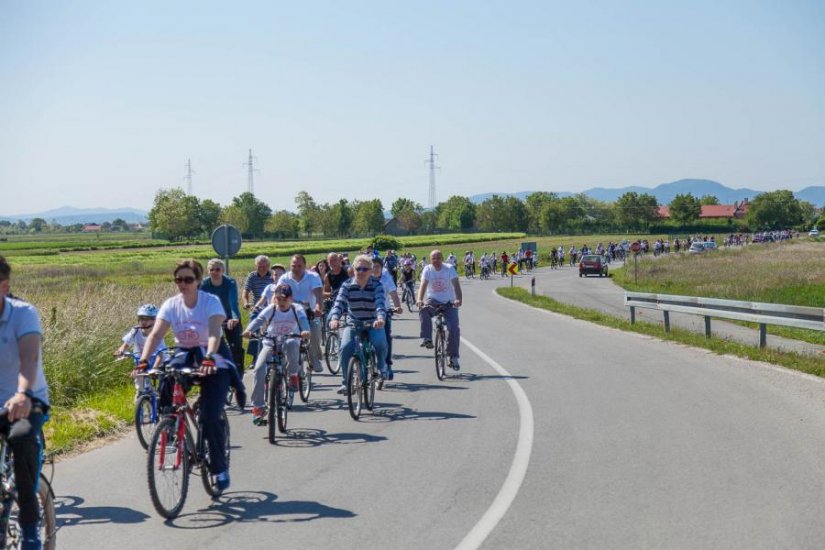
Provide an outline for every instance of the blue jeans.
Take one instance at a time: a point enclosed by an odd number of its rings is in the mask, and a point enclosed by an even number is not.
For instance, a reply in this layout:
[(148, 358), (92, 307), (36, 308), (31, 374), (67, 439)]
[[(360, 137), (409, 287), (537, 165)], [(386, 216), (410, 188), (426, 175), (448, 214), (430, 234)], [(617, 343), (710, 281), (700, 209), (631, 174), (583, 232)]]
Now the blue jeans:
[(386, 364), (390, 369), (393, 363), (392, 356), (392, 319), (393, 315), (388, 312), (384, 328), (387, 343)]
[[(343, 383), (346, 384), (348, 371), (349, 363), (355, 351), (355, 329), (350, 326), (345, 326), (342, 331), (339, 356), (342, 369)], [(379, 329), (375, 328), (368, 329), (369, 339), (375, 350), (378, 368), (382, 373), (386, 372), (387, 343), (386, 334), (383, 327)]]
[(460, 331), (458, 310), (451, 305), (429, 299), (419, 311), (419, 315), (421, 326), (420, 337), (424, 339), (432, 340), (432, 316), (436, 313), (433, 306), (444, 305), (449, 305), (444, 312), (445, 323), (447, 328), (447, 354), (451, 357), (459, 357)]

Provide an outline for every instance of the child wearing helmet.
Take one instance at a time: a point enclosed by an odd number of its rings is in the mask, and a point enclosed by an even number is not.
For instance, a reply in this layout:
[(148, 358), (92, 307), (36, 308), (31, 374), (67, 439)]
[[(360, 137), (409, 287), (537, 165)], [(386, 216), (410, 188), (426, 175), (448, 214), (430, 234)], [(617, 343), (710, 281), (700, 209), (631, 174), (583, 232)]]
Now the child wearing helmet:
[[(137, 318), (138, 324), (130, 329), (122, 338), (122, 344), (114, 354), (119, 357), (127, 353), (128, 348), (131, 346), (131, 352), (140, 358), (146, 339), (153, 329), (159, 308), (152, 304), (142, 304), (137, 311)], [(166, 347), (162, 341), (155, 353), (152, 368), (158, 367), (164, 359)], [(135, 377), (135, 387), (138, 392), (148, 381), (147, 376)]]

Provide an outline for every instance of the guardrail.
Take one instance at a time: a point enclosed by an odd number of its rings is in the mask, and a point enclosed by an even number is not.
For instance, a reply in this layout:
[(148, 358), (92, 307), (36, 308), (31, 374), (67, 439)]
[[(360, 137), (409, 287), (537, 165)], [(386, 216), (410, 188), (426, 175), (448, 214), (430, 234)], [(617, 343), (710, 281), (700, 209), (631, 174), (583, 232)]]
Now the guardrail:
[(630, 308), (630, 318), (631, 324), (635, 323), (636, 308), (656, 309), (663, 312), (665, 330), (670, 331), (670, 312), (684, 313), (703, 316), (705, 321), (705, 337), (711, 338), (711, 318), (719, 318), (759, 323), (759, 347), (766, 347), (767, 325), (777, 325), (825, 331), (825, 309), (821, 308), (697, 297), (661, 294), (625, 292), (625, 305)]

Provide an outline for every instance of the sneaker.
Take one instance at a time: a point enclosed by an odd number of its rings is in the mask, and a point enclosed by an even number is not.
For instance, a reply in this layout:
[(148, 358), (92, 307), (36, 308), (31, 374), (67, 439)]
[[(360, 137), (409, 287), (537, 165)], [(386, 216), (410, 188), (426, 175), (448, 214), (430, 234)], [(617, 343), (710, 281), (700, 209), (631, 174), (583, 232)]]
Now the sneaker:
[(337, 391), (338, 395), (339, 394), (347, 395), (348, 392), (346, 384), (341, 384), (341, 385)]
[(289, 389), (294, 391), (299, 389), (299, 380), (297, 372), (289, 375)]
[(431, 349), (434, 347), (431, 339), (423, 339), (422, 344), (421, 342), (420, 347), (425, 347), (423, 348)]
[(229, 475), (228, 470), (220, 473), (216, 475), (216, 488), (219, 495), (229, 488), (230, 484), (230, 479)]
[(457, 371), (460, 370), (460, 366), (459, 359), (458, 357), (452, 357), (450, 361), (450, 365), (452, 369)]
[(393, 368), (388, 368), (386, 378), (388, 379), (386, 380), (392, 381), (394, 378), (394, 373), (392, 369)]
[(318, 362), (314, 363), (313, 366), (313, 371), (316, 373), (320, 373), (324, 371), (323, 366), (319, 360)]
[(265, 411), (263, 407), (252, 407), (252, 420), (254, 425), (259, 425), (261, 421), (265, 418)]

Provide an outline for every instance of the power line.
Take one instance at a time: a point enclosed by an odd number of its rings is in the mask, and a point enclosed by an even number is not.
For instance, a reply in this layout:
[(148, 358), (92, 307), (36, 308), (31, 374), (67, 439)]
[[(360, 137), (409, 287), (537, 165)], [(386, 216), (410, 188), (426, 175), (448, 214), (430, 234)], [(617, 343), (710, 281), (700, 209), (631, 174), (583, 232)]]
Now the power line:
[(193, 195), (192, 177), (195, 172), (192, 170), (191, 163), (191, 159), (187, 159), (187, 162), (185, 166), (186, 170), (186, 174), (185, 174), (184, 178), (187, 183), (187, 195)]
[(253, 157), (251, 148), (249, 151), (248, 161), (242, 165), (248, 167), (248, 186), (247, 191), (254, 195), (254, 173), (260, 172), (258, 169), (254, 168), (254, 161), (257, 160), (257, 157)]
[(436, 188), (435, 171), (441, 168), (435, 165), (435, 157), (439, 156), (435, 154), (433, 146), (431, 144), (429, 160), (429, 181), (428, 204), (428, 208), (431, 209), (435, 208), (436, 204)]

